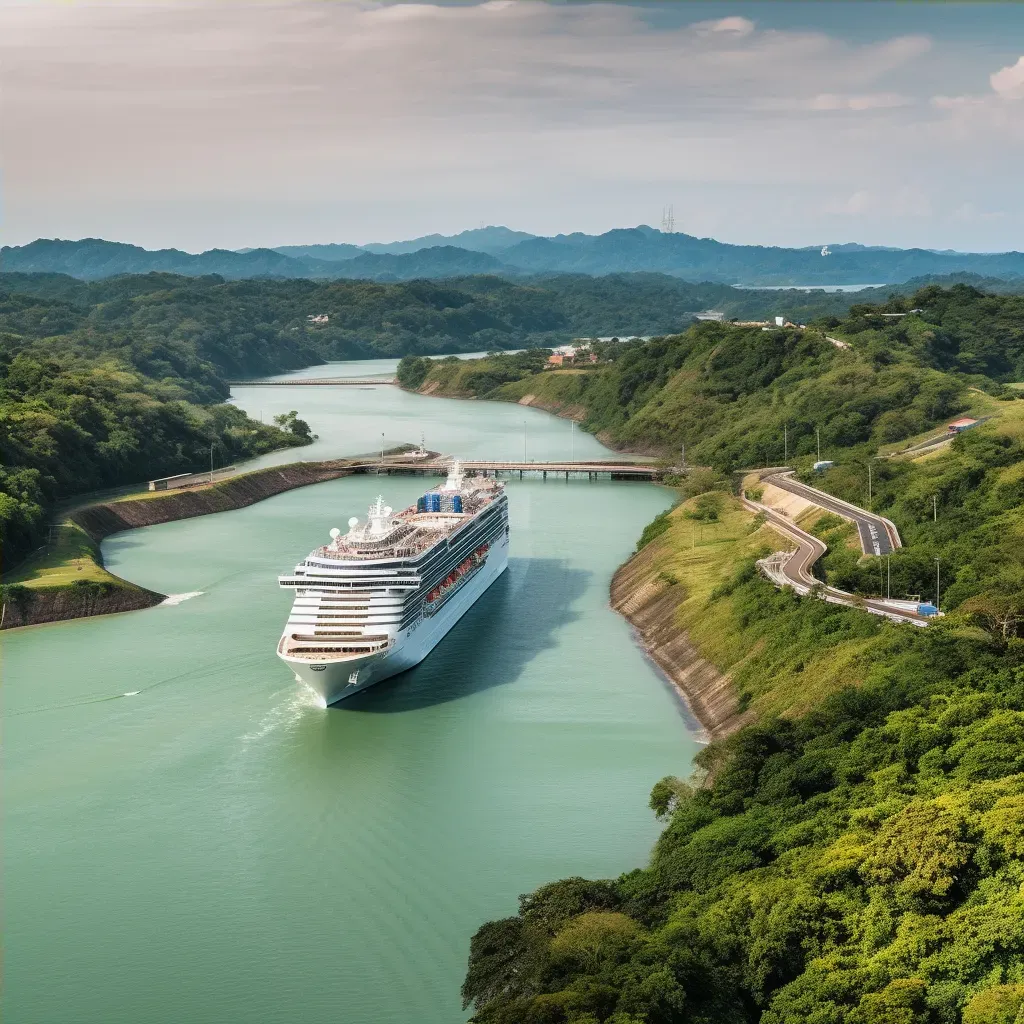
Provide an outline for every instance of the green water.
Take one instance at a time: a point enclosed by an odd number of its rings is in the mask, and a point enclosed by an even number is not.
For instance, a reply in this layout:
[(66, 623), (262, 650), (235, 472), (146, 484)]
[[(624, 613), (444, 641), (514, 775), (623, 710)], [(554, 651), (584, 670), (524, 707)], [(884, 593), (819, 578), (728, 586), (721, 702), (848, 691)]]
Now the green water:
[[(686, 773), (696, 745), (682, 707), (634, 645), (628, 625), (607, 607), (607, 583), (646, 522), (668, 504), (668, 494), (650, 484), (510, 481), (512, 546), (509, 569), (421, 666), (329, 711), (313, 706), (273, 653), (291, 599), (274, 581), (348, 516), (362, 513), (380, 485), (396, 508), (415, 498), (423, 484), (414, 479), (349, 478), (284, 494), (247, 509), (120, 535), (103, 546), (112, 571), (165, 593), (201, 595), (138, 613), (17, 631), (4, 634), (5, 790), (4, 794), (5, 966), (4, 1019), (8, 1022), (258, 1022), (448, 1024), (465, 1020), (458, 996), (470, 935), (483, 920), (514, 912), (517, 894), (566, 875), (610, 876), (643, 862), (658, 831), (645, 802), (652, 782), (666, 773)], [(389, 389), (344, 394), (295, 388), (273, 393), (239, 390), (236, 400), (251, 412), (299, 408), (322, 438), (313, 457), (363, 450), (383, 428), (389, 441), (427, 437), (427, 445), (470, 455), (518, 456), (526, 418), (529, 458), (569, 455), (569, 424), (523, 408), (421, 398)], [(591, 437), (575, 436), (577, 458), (604, 451)]]

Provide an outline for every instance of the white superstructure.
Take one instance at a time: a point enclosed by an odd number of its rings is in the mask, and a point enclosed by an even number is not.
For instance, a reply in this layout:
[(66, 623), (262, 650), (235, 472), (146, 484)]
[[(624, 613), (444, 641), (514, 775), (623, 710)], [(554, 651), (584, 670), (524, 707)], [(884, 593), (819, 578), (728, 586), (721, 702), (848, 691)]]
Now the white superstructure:
[(278, 647), (278, 655), (292, 667), (297, 681), (312, 687), (328, 705), (418, 664), (507, 566), (508, 544), (507, 500), (503, 485), (493, 479), (465, 479), (456, 460), (443, 487), (426, 492), (415, 505), (396, 513), (379, 496), (364, 522), (352, 517), (347, 534), (331, 529), (331, 543), (315, 550), (291, 574), (279, 578), (280, 586), (296, 590), (293, 606)]

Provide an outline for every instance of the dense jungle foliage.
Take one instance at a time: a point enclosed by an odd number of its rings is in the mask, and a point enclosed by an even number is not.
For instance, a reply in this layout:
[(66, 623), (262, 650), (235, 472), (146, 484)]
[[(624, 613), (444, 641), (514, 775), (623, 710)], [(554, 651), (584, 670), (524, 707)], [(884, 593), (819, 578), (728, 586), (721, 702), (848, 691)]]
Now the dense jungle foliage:
[[(891, 557), (891, 591), (933, 597), (938, 557), (945, 617), (925, 629), (894, 625), (871, 615), (778, 591), (758, 576), (751, 557), (732, 565), (701, 611), (733, 654), (732, 678), (743, 707), (782, 707), (700, 753), (692, 780), (664, 779), (652, 789), (651, 809), (667, 822), (647, 867), (604, 882), (569, 878), (522, 897), (517, 915), (485, 924), (473, 938), (463, 994), (480, 1024), (1022, 1024), (1024, 1008), (1024, 401), (975, 375), (980, 363), (1005, 380), (1019, 364), (1022, 311), (969, 292), (915, 297), (919, 322), (862, 310), (827, 330), (854, 346), (846, 351), (782, 334), (761, 356), (774, 359), (782, 404), (814, 380), (794, 371), (793, 352), (819, 367), (818, 422), (837, 465), (814, 482), (854, 502), (866, 503), (867, 465), (881, 441), (931, 422), (938, 400), (952, 411), (981, 383), (993, 394), (980, 396), (991, 418), (925, 459), (873, 459), (873, 507), (895, 520), (906, 546)], [(702, 326), (630, 366), (657, 366), (679, 344), (686, 355), (660, 388), (710, 389), (715, 361), (741, 406), (744, 393), (761, 390), (770, 408), (776, 397), (758, 385), (759, 360), (746, 364), (716, 327)], [(824, 561), (831, 582), (877, 595), (883, 559), (863, 558), (842, 544), (847, 526), (826, 516), (816, 526), (835, 545)], [(665, 560), (687, 550), (695, 501), (651, 525), (642, 556)], [(829, 419), (852, 415), (837, 398), (844, 368), (863, 420), (843, 444), (831, 431)], [(726, 465), (747, 454), (721, 442), (713, 418), (701, 443)], [(817, 694), (811, 705), (789, 713), (771, 694)], [(911, 412), (885, 401), (892, 387), (903, 387)], [(588, 374), (625, 380), (615, 365)], [(658, 390), (656, 372), (643, 385)], [(961, 373), (943, 373), (943, 359)], [(885, 428), (904, 413), (913, 419)]]
[[(37, 338), (77, 332), (109, 344), (112, 335), (166, 347), (181, 347), (229, 377), (277, 372), (326, 360), (498, 350), (565, 343), (576, 337), (648, 336), (684, 329), (695, 313), (713, 306), (728, 317), (749, 318), (782, 315), (800, 323), (814, 317), (846, 315), (851, 298), (838, 293), (746, 290), (713, 284), (693, 284), (660, 274), (619, 274), (601, 278), (578, 275), (558, 275), (517, 282), (482, 275), (438, 281), (415, 281), (389, 284), (364, 281), (253, 280), (226, 281), (217, 276), (189, 277), (163, 273), (128, 275), (89, 283), (59, 274), (0, 273), (0, 300), (4, 304), (2, 328)], [(888, 289), (857, 294), (858, 299), (884, 300)], [(327, 322), (311, 323), (308, 317), (326, 315)]]
[[(141, 322), (129, 324), (123, 306), (129, 298), (89, 308), (0, 291), (0, 525), (4, 568), (11, 568), (43, 540), (53, 503), (68, 496), (210, 466), (211, 455), (216, 466), (311, 440), (308, 424), (293, 416), (278, 427), (255, 422), (234, 406), (218, 403), (228, 393), (213, 354), (185, 332), (164, 335)], [(231, 335), (231, 341), (243, 352), (247, 341)]]
[[(969, 384), (999, 393), (999, 381), (1024, 377), (1024, 296), (988, 295), (964, 284), (948, 289), (926, 288), (907, 298), (897, 297), (879, 307), (855, 306), (845, 319), (830, 318), (811, 324), (807, 330), (744, 328), (704, 321), (677, 335), (594, 345), (602, 361), (594, 367), (531, 372), (498, 353), (460, 368), (456, 377), (445, 365), (414, 366), (421, 387), (435, 386), (439, 393), (469, 393), (481, 397), (518, 401), (528, 394), (552, 407), (574, 407), (586, 428), (630, 450), (675, 453), (685, 443), (689, 460), (728, 472), (743, 466), (764, 466), (816, 451), (819, 433), (823, 453), (864, 443), (884, 444), (913, 436), (964, 408)], [(827, 339), (838, 333), (849, 347), (843, 349)], [(882, 315), (920, 308), (921, 312), (890, 318)]]

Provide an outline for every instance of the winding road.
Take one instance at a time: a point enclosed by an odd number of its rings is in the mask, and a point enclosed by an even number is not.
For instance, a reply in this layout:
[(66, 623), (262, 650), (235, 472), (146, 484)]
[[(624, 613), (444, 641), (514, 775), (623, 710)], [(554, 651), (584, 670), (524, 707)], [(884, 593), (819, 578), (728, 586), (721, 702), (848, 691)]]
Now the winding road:
[(792, 470), (765, 476), (762, 482), (771, 484), (807, 500), (820, 507), (854, 523), (857, 527), (863, 554), (880, 555), (889, 554), (902, 545), (897, 529), (891, 521), (793, 479)]
[[(778, 511), (748, 498), (743, 494), (740, 498), (749, 510), (763, 514), (776, 530), (796, 542), (796, 549), (789, 552), (778, 552), (758, 562), (761, 571), (778, 586), (791, 586), (798, 594), (805, 595), (813, 591), (825, 601), (853, 607), (886, 617), (893, 621), (911, 623), (918, 626), (926, 626), (930, 620), (911, 609), (912, 603), (859, 597), (825, 584), (813, 575), (813, 565), (829, 550), (825, 543), (799, 527)], [(761, 480), (801, 497), (856, 524), (863, 552), (870, 555), (884, 555), (903, 545), (893, 522), (792, 479), (792, 470), (766, 474)]]

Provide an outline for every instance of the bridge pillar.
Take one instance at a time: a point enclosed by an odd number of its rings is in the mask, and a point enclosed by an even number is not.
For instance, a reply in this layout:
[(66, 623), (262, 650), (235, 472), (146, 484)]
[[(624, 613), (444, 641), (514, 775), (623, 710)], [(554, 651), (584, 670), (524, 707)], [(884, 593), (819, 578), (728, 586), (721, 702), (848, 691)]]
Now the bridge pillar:
[(569, 476), (569, 472), (567, 469), (565, 472), (565, 478), (566, 482), (568, 482)]
[(521, 481), (523, 478), (523, 471), (521, 468), (519, 471), (519, 477)]
[(546, 480), (547, 476), (547, 472), (545, 469), (543, 472), (543, 479)]

